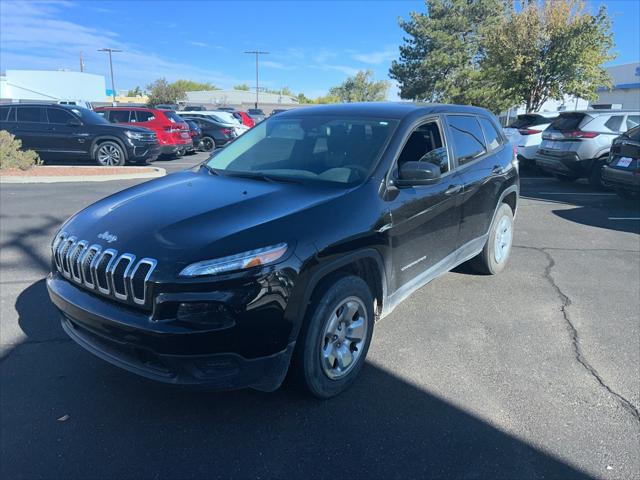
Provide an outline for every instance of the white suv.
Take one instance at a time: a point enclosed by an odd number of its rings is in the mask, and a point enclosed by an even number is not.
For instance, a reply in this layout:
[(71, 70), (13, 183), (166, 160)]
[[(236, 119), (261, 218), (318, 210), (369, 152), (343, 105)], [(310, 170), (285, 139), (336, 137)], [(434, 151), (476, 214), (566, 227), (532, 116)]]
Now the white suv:
[(526, 166), (535, 164), (535, 155), (542, 141), (542, 133), (560, 113), (557, 112), (542, 112), (538, 113), (521, 114), (507, 127), (504, 130), (510, 142), (517, 147), (517, 153), (518, 159), (522, 165)]

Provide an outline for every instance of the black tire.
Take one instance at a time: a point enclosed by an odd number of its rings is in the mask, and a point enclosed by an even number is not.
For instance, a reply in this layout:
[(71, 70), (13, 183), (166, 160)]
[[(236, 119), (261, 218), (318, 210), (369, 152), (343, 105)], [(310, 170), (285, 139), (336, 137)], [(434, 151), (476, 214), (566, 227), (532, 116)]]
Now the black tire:
[(596, 189), (600, 190), (604, 188), (602, 181), (602, 168), (605, 164), (605, 159), (600, 159), (595, 161), (594, 161), (590, 172), (588, 177), (588, 181), (591, 186)]
[(578, 177), (560, 174), (554, 174), (554, 177), (558, 179), (559, 181), (567, 183), (571, 183), (577, 180), (579, 178)]
[(216, 146), (215, 141), (211, 136), (206, 136), (201, 139), (199, 149), (200, 147), (200, 151), (207, 152), (209, 152), (215, 150)]
[[(305, 323), (299, 337), (294, 355), (292, 369), (300, 384), (310, 393), (318, 398), (329, 398), (339, 394), (353, 384), (364, 364), (373, 333), (374, 322), (373, 297), (367, 283), (358, 276), (344, 276), (336, 279), (335, 277), (321, 283), (314, 294), (314, 299), (305, 317)], [(362, 309), (366, 314), (366, 318), (362, 318), (358, 312), (354, 318), (358, 320), (362, 319), (366, 325), (366, 331), (359, 346), (355, 349), (358, 353), (350, 367), (338, 378), (331, 378), (326, 372), (321, 359), (323, 344), (328, 345), (325, 329), (335, 313), (341, 312), (340, 307), (346, 302), (351, 302), (354, 298), (360, 300)], [(353, 353), (353, 343), (348, 348)], [(347, 328), (343, 327), (346, 335)], [(336, 343), (339, 348), (341, 343)]]
[[(491, 275), (499, 274), (505, 267), (510, 256), (513, 238), (513, 213), (510, 206), (506, 204), (502, 204), (498, 209), (489, 233), (489, 237), (481, 253), (470, 261), (472, 268), (480, 273)], [(503, 250), (501, 259), (496, 259), (496, 243), (498, 236), (498, 230), (503, 228), (503, 222), (507, 222), (510, 228), (510, 237), (507, 245)]]
[(126, 156), (124, 151), (118, 143), (109, 139), (98, 144), (95, 148), (93, 158), (99, 166), (123, 166), (126, 162)]
[(179, 149), (174, 152), (173, 157), (174, 159), (178, 159), (184, 156), (185, 152), (185, 150), (183, 149)]

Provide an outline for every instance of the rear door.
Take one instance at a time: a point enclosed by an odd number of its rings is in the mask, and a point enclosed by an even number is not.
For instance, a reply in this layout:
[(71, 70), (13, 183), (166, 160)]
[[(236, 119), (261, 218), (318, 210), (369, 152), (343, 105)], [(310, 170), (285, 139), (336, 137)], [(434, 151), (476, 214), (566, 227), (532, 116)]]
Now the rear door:
[(447, 115), (447, 125), (452, 142), (455, 157), (464, 187), (462, 197), (461, 218), (459, 238), (459, 248), (466, 250), (475, 250), (477, 245), (481, 246), (489, 228), (497, 202), (497, 195), (504, 179), (503, 175), (511, 166), (513, 151), (503, 136), (499, 134), (497, 125), (487, 117), (468, 114)]
[(20, 105), (16, 107), (16, 121), (15, 134), (22, 142), (23, 149), (30, 149), (38, 151), (48, 151), (50, 148), (50, 136), (49, 127), (45, 117), (44, 108), (40, 106), (32, 105)]
[[(110, 110), (108, 118), (111, 123), (115, 123), (120, 124), (122, 123), (127, 124), (132, 123), (136, 123), (135, 113), (130, 110), (126, 109), (113, 109), (115, 110)], [(131, 122), (131, 118), (133, 115), (133, 122)]]

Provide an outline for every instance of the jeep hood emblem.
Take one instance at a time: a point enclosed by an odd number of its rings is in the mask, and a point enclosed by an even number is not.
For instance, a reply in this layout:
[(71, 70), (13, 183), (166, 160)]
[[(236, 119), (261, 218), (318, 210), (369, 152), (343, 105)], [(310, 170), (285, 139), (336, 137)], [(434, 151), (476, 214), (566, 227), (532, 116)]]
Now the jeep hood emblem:
[(117, 235), (111, 233), (107, 230), (97, 235), (98, 238), (101, 239), (105, 240), (106, 242), (111, 243), (117, 241), (118, 238)]

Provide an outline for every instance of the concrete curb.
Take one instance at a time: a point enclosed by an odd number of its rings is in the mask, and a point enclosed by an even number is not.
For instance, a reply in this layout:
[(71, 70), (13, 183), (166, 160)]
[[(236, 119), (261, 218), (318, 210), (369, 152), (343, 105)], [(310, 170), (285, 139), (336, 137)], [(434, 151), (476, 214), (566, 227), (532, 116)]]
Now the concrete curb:
[(98, 182), (119, 180), (146, 179), (158, 178), (166, 175), (166, 169), (157, 167), (148, 167), (153, 168), (154, 172), (146, 172), (130, 173), (107, 175), (94, 175), (48, 176), (4, 176), (0, 175), (0, 184), (23, 184), (46, 183), (92, 182)]

